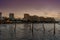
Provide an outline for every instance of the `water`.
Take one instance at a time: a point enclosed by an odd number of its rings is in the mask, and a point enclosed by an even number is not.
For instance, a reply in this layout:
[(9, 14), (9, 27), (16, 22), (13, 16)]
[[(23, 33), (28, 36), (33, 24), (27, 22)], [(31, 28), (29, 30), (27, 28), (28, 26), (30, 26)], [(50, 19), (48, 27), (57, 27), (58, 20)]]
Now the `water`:
[[(55, 25), (55, 36), (54, 33), (54, 24), (52, 23), (44, 23), (44, 26), (43, 23), (34, 23), (36, 24), (31, 25), (33, 24), (15, 24), (17, 25), (13, 24), (0, 24), (0, 40), (60, 40), (60, 25), (56, 24)], [(33, 26), (33, 30), (32, 28)]]

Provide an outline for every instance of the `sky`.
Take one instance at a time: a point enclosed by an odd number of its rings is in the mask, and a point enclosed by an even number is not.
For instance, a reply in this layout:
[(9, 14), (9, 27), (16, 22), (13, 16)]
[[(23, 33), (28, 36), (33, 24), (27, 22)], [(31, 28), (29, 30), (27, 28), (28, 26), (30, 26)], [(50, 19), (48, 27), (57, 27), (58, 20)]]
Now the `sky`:
[(16, 18), (18, 17), (23, 18), (25, 13), (27, 13), (31, 15), (34, 15), (48, 17), (52, 17), (59, 18), (60, 16), (60, 0), (0, 0), (0, 12), (4, 13), (3, 14), (3, 16), (7, 16), (8, 18), (9, 14), (10, 13), (14, 13)]

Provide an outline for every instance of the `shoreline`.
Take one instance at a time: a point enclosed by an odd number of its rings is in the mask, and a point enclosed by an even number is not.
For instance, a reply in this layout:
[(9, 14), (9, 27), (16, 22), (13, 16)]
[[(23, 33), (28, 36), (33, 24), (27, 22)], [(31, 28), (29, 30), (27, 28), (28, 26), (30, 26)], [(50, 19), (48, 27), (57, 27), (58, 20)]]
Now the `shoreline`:
[(49, 23), (47, 24), (52, 23), (57, 23), (58, 25), (58, 22), (22, 22), (20, 23), (0, 23), (1, 24), (30, 24), (41, 23)]

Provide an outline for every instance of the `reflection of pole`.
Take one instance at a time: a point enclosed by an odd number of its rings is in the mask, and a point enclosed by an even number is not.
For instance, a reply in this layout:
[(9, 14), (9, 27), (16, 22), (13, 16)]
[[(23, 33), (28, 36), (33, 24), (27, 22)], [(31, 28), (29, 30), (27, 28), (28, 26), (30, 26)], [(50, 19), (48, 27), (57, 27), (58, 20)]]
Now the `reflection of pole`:
[(1, 40), (1, 29), (0, 31), (0, 40)]
[(42, 24), (43, 28), (43, 34), (45, 34), (45, 30), (44, 23)]
[(34, 36), (33, 31), (33, 23), (32, 25), (32, 40), (33, 40)]
[(55, 21), (54, 23), (54, 29), (53, 33), (54, 39), (55, 40), (56, 36), (55, 38), (56, 31), (55, 33), (56, 28), (55, 30), (56, 26), (55, 28)]
[[(0, 40), (2, 40), (1, 35), (2, 35), (1, 32), (1, 27), (0, 30)], [(0, 25), (1, 25), (1, 24), (0, 23)]]
[(43, 29), (43, 36), (42, 40), (46, 39), (45, 38), (45, 30), (44, 23), (42, 23)]
[(16, 40), (16, 20), (15, 23), (14, 32), (15, 40)]

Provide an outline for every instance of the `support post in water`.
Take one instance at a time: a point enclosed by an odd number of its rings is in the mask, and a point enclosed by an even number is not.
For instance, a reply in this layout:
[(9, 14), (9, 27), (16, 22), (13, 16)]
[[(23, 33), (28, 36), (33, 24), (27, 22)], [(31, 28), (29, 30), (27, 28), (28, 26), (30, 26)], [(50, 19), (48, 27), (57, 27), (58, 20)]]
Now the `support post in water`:
[[(0, 30), (0, 40), (2, 40), (1, 35), (2, 35), (1, 32), (1, 27)], [(1, 24), (0, 23), (0, 25), (1, 25)]]
[(45, 30), (44, 23), (42, 24), (43, 28), (43, 34), (45, 34)]
[(54, 24), (54, 30), (53, 34), (55, 37), (56, 32), (55, 31), (55, 21)]
[(32, 25), (32, 40), (34, 39), (33, 28), (33, 22)]
[(14, 36), (15, 40), (16, 40), (16, 21), (15, 19), (15, 23), (14, 32)]

